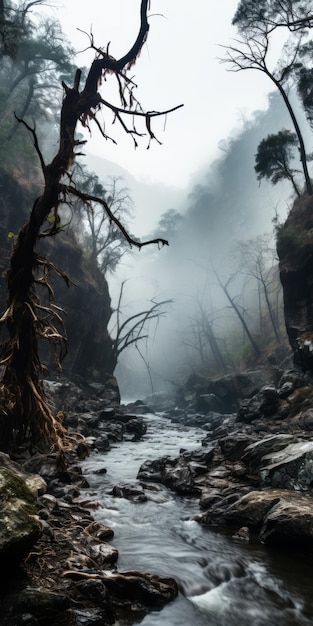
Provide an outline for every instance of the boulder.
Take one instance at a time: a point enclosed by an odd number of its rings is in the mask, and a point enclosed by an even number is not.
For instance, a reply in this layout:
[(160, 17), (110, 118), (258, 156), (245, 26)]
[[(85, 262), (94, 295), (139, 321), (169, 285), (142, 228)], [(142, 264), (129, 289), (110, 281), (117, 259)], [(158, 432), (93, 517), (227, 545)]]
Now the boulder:
[(30, 490), (35, 496), (40, 496), (46, 493), (47, 489), (47, 485), (45, 481), (42, 476), (36, 473), (29, 473), (23, 470), (21, 466), (17, 463), (11, 460), (10, 456), (0, 451), (0, 466), (10, 469), (13, 473), (23, 479)]
[(133, 502), (147, 502), (147, 497), (142, 486), (138, 484), (133, 485), (128, 483), (123, 483), (114, 486), (111, 493), (114, 497), (124, 498)]
[(196, 493), (197, 491), (194, 485), (194, 473), (192, 469), (188, 463), (184, 462), (184, 460), (180, 460), (175, 467), (166, 466), (162, 472), (162, 482), (168, 487), (181, 495), (191, 495)]
[(302, 441), (295, 443), (291, 443), (278, 452), (268, 454), (263, 457), (262, 461), (263, 465), (260, 469), (260, 474), (261, 486), (266, 487), (283, 488), (292, 490), (303, 491), (313, 491), (313, 441)]
[(271, 453), (275, 453), (287, 447), (288, 444), (295, 441), (294, 436), (282, 433), (283, 434), (271, 435), (267, 436), (258, 441), (250, 443), (243, 452), (241, 459), (248, 467), (250, 472), (255, 472), (259, 470), (263, 457)]
[(139, 441), (147, 431), (147, 426), (144, 420), (141, 418), (137, 416), (131, 416), (130, 418), (125, 425), (125, 432), (132, 435), (134, 441)]
[(302, 412), (301, 411), (299, 422), (300, 427), (305, 431), (313, 432), (313, 408), (310, 408), (306, 410)]
[(117, 597), (123, 601), (128, 599), (133, 603), (138, 603), (145, 607), (161, 608), (166, 603), (174, 599), (178, 594), (178, 587), (176, 581), (172, 578), (149, 574), (136, 571), (130, 571), (121, 573), (113, 574), (104, 578), (105, 585), (111, 595)]
[(257, 394), (250, 399), (243, 399), (240, 405), (237, 416), (237, 420), (249, 424), (255, 420), (272, 416), (278, 411), (279, 405), (279, 397), (276, 388), (271, 386), (264, 386)]
[(0, 469), (0, 499), (1, 503), (0, 518), (0, 562), (3, 564), (10, 564), (21, 561), (29, 552), (34, 544), (40, 536), (42, 531), (42, 527), (37, 514), (37, 501), (36, 497), (30, 490), (25, 481), (11, 470), (2, 466)]
[[(200, 516), (198, 521), (209, 526), (214, 525), (221, 526), (225, 525), (237, 531), (244, 527), (245, 528), (259, 534), (259, 539), (264, 543), (271, 545), (305, 546), (313, 545), (313, 501), (311, 497), (283, 489), (275, 489), (267, 491), (252, 491), (240, 497), (234, 496), (216, 500), (205, 513)], [(203, 504), (209, 502), (203, 499)]]
[[(194, 374), (190, 376), (185, 386), (190, 401), (192, 397), (191, 392), (203, 403), (205, 408), (206, 403), (212, 402), (219, 403), (217, 408), (210, 409), (223, 413), (230, 413), (237, 410), (240, 400), (250, 398), (256, 395), (264, 386), (277, 384), (282, 374), (282, 370), (276, 367), (264, 367), (254, 370), (250, 370), (237, 374), (229, 374), (210, 379)], [(200, 397), (208, 395), (206, 400)]]
[[(45, 589), (38, 589), (28, 587), (8, 596), (1, 607), (2, 611), (2, 617), (5, 616), (5, 624), (26, 624), (31, 626), (39, 624), (52, 623), (51, 618), (57, 624), (69, 624), (69, 616), (67, 612), (70, 606), (70, 602), (65, 593), (52, 591)], [(63, 622), (59, 621), (63, 615)]]
[(264, 519), (269, 510), (279, 501), (281, 494), (275, 491), (273, 492), (252, 491), (233, 502), (223, 511), (223, 519), (227, 525), (238, 528), (238, 529), (244, 526), (254, 530), (260, 530)]
[(270, 509), (265, 518), (260, 534), (260, 540), (266, 544), (275, 546), (280, 545), (286, 545), (289, 547), (303, 547), (307, 548), (313, 546), (313, 502), (312, 498), (296, 494), (294, 494), (294, 497), (284, 496), (279, 500), (279, 502)]
[[(165, 456), (158, 459), (145, 461), (141, 466), (139, 470), (137, 475), (137, 479), (144, 481), (158, 482), (162, 484), (162, 473), (167, 463), (171, 463), (171, 459), (169, 456)], [(175, 461), (172, 460), (172, 464), (175, 464)]]
[(255, 438), (251, 435), (244, 433), (235, 433), (223, 438), (219, 440), (222, 452), (227, 460), (236, 461), (242, 459), (244, 452), (250, 444), (254, 442)]
[(195, 403), (195, 410), (207, 414), (213, 412), (224, 414), (229, 412), (229, 405), (224, 402), (218, 396), (213, 393), (203, 394), (198, 397)]

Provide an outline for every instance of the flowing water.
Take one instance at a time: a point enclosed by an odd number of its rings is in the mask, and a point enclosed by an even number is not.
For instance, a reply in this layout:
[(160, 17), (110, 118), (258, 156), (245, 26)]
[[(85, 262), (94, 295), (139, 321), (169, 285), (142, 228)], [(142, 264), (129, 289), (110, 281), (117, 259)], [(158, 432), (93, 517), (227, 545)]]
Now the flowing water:
[[(180, 448), (194, 449), (200, 446), (205, 434), (202, 430), (180, 426), (159, 416), (144, 416), (149, 427), (145, 436), (140, 442), (123, 442), (105, 453), (94, 453), (84, 464), (83, 470), (90, 485), (89, 494), (101, 503), (101, 508), (92, 513), (96, 519), (111, 527), (115, 534), (112, 544), (119, 550), (118, 571), (136, 570), (174, 577), (178, 582), (180, 590), (178, 598), (159, 611), (155, 611), (136, 623), (145, 626), (263, 626), (308, 626), (313, 624), (313, 566), (311, 554), (286, 554), (267, 549), (261, 545), (253, 546), (202, 527), (192, 519), (199, 511), (198, 500), (180, 497), (159, 486), (153, 486), (146, 503), (133, 503), (125, 499), (112, 497), (109, 493), (114, 485), (123, 482), (136, 483), (137, 472), (144, 461), (158, 458), (164, 455), (178, 456)], [(107, 473), (100, 472), (107, 468)]]

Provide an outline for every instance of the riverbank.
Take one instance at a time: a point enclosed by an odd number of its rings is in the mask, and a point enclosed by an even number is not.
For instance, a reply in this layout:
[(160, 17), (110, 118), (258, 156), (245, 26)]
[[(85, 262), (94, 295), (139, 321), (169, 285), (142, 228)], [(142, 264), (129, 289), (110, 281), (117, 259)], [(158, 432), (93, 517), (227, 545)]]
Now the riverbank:
[(92, 512), (100, 503), (85, 496), (88, 485), (82, 471), (86, 448), (103, 452), (127, 439), (139, 440), (146, 431), (144, 419), (120, 405), (115, 395), (114, 382), (111, 389), (98, 385), (77, 385), (67, 381), (60, 382), (46, 381), (46, 389), (56, 410), (62, 410), (67, 428), (72, 432), (81, 433), (85, 438), (84, 447), (78, 446), (69, 460), (67, 471), (58, 471), (55, 455), (42, 452), (31, 453), (24, 447), (16, 449), (12, 459), (0, 453), (1, 500), (2, 506), (0, 521), (0, 560), (6, 576), (1, 588), (1, 626), (14, 626), (18, 623), (40, 626), (91, 626), (117, 623), (119, 619), (141, 616), (176, 597), (178, 590), (175, 579), (137, 571), (119, 573), (118, 567), (118, 552), (111, 542), (114, 532), (105, 525), (95, 522)]
[[(241, 374), (240, 379), (246, 394), (250, 387), (250, 397), (239, 399), (237, 412), (229, 414), (210, 410), (213, 405), (228, 407), (234, 400), (234, 381), (230, 376), (207, 383), (223, 392), (220, 397), (212, 393), (206, 394), (197, 382), (195, 394), (189, 389), (187, 406), (176, 407), (163, 413), (164, 417), (187, 424), (201, 426), (207, 433), (200, 448), (192, 453), (182, 451), (176, 459), (163, 458), (142, 467), (138, 475), (138, 479), (162, 482), (180, 494), (198, 496), (201, 512), (197, 520), (207, 527), (226, 530), (239, 535), (242, 539), (261, 542), (269, 546), (281, 546), (285, 549), (303, 547), (307, 550), (313, 548), (313, 387), (311, 378), (295, 370), (281, 372), (276, 368), (271, 371), (263, 370)], [(195, 413), (194, 409), (199, 406), (204, 410)]]
[[(163, 484), (178, 494), (198, 499), (201, 509), (196, 521), (206, 527), (229, 532), (246, 542), (264, 541), (271, 545), (278, 543), (311, 546), (311, 428), (310, 413), (312, 389), (307, 380), (298, 373), (291, 372), (275, 387), (267, 386), (241, 403), (237, 413), (227, 414), (196, 412), (190, 403), (184, 409), (174, 406), (162, 416), (181, 425), (185, 421), (201, 427), (207, 433), (197, 450), (181, 450), (179, 455), (154, 459), (142, 465), (137, 482), (116, 485), (115, 496), (144, 504), (156, 483)], [(68, 472), (57, 475), (53, 455), (37, 454), (26, 458), (22, 455), (14, 469), (27, 472), (28, 482), (36, 496), (36, 514), (30, 514), (37, 522), (30, 532), (32, 544), (22, 563), (21, 575), (18, 581), (15, 567), (2, 590), (2, 613), (5, 626), (12, 626), (24, 614), (22, 624), (54, 625), (107, 624), (126, 619), (134, 622), (153, 609), (159, 608), (178, 594), (177, 584), (172, 578), (135, 571), (119, 573), (117, 551), (114, 547), (113, 531), (104, 524), (95, 521), (91, 512), (96, 510), (100, 503), (87, 497), (88, 485), (84, 475), (84, 462), (72, 457)], [(104, 455), (111, 445), (123, 447), (123, 441), (138, 441), (145, 436), (149, 415), (145, 420), (144, 414), (151, 409), (140, 402), (124, 408), (115, 400), (113, 387), (106, 398), (102, 386), (82, 387), (66, 381), (60, 383), (49, 383), (56, 407), (64, 411), (68, 428), (84, 435), (90, 448)], [(107, 469), (104, 462), (98, 471), (104, 475)], [(6, 465), (2, 456), (1, 467)], [(282, 459), (282, 450), (287, 457)]]

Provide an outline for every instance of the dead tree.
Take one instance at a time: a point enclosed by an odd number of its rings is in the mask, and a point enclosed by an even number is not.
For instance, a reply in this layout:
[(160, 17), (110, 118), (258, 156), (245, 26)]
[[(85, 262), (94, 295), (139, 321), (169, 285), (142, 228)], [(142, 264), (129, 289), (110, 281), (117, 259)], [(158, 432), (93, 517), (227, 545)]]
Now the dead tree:
[(135, 346), (138, 350), (138, 346), (141, 341), (148, 338), (148, 324), (153, 321), (157, 323), (165, 314), (165, 307), (174, 301), (170, 299), (161, 301), (157, 301), (153, 299), (149, 301), (148, 308), (135, 313), (123, 320), (121, 315), (122, 311), (122, 302), (126, 280), (121, 285), (117, 306), (114, 311), (115, 317), (115, 323), (112, 332), (113, 336), (112, 341), (112, 361), (111, 374), (113, 372), (119, 357), (122, 352), (131, 346)]
[(239, 320), (246, 334), (253, 349), (256, 358), (259, 358), (261, 353), (259, 348), (252, 335), (247, 324), (243, 313), (240, 307), (236, 302), (235, 298), (231, 296), (228, 287), (230, 283), (233, 279), (235, 275), (231, 275), (225, 283), (223, 283), (212, 263), (212, 270), (216, 278), (218, 284), (222, 290), (228, 301), (231, 307), (235, 313)]
[[(103, 198), (97, 198), (79, 191), (72, 179), (70, 171), (82, 141), (75, 138), (78, 122), (88, 128), (91, 122), (95, 123), (104, 137), (110, 139), (97, 118), (97, 113), (104, 108), (112, 112), (114, 120), (120, 123), (124, 131), (129, 134), (137, 146), (137, 138), (146, 133), (149, 142), (155, 138), (151, 126), (153, 118), (170, 112), (145, 112), (134, 96), (134, 82), (126, 73), (135, 63), (148, 35), (149, 27), (147, 16), (149, 0), (141, 0), (139, 35), (129, 51), (119, 59), (115, 59), (105, 50), (96, 47), (90, 34), (90, 47), (95, 50), (96, 56), (89, 70), (84, 86), (80, 88), (82, 73), (78, 68), (72, 88), (63, 83), (64, 97), (61, 108), (59, 146), (56, 154), (50, 163), (46, 163), (38, 143), (36, 129), (20, 119), (30, 132), (42, 169), (44, 180), (43, 191), (34, 203), (28, 220), (18, 234), (12, 253), (7, 277), (8, 295), (7, 308), (1, 319), (2, 326), (6, 326), (8, 337), (2, 346), (1, 363), (3, 367), (0, 402), (0, 446), (5, 450), (15, 442), (29, 437), (33, 441), (43, 440), (63, 458), (65, 451), (73, 445), (65, 430), (60, 416), (55, 416), (46, 399), (41, 378), (42, 368), (38, 354), (38, 338), (43, 336), (59, 348), (58, 357), (59, 363), (66, 349), (66, 341), (60, 328), (62, 324), (60, 312), (53, 302), (53, 292), (49, 278), (50, 272), (56, 268), (36, 252), (36, 245), (41, 238), (54, 235), (58, 232), (60, 218), (58, 212), (61, 203), (70, 201), (74, 196), (87, 203), (97, 202), (102, 205), (111, 221), (117, 225), (130, 245), (138, 248), (153, 243), (161, 246), (167, 244), (166, 240), (158, 239), (142, 242), (132, 238)], [(121, 102), (120, 108), (105, 100), (98, 90), (99, 86), (110, 75), (116, 79)], [(50, 298), (50, 306), (43, 306), (38, 293), (38, 286), (45, 287)], [(145, 132), (139, 132), (134, 124), (141, 119), (145, 124)], [(132, 120), (130, 126), (126, 119)]]

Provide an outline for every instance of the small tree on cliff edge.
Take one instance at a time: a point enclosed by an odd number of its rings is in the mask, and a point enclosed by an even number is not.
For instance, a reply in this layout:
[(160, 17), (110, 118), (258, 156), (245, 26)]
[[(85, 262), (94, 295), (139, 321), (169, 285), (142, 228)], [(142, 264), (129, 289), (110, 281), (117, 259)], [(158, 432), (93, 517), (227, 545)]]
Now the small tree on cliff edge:
[[(17, 441), (30, 437), (32, 442), (42, 440), (58, 453), (59, 459), (63, 461), (66, 451), (71, 449), (73, 444), (63, 425), (61, 416), (54, 415), (47, 402), (41, 380), (42, 368), (38, 354), (38, 337), (44, 337), (54, 345), (59, 362), (64, 355), (66, 342), (63, 333), (57, 329), (63, 326), (60, 311), (53, 303), (53, 292), (49, 278), (51, 271), (57, 270), (68, 282), (67, 277), (51, 263), (36, 252), (36, 245), (39, 239), (57, 234), (59, 227), (59, 205), (76, 197), (87, 203), (96, 202), (103, 206), (109, 218), (121, 231), (130, 245), (138, 248), (153, 243), (160, 245), (168, 244), (167, 240), (159, 239), (141, 242), (131, 237), (120, 221), (111, 211), (104, 197), (96, 197), (78, 190), (72, 179), (70, 171), (77, 154), (76, 150), (83, 142), (76, 138), (76, 129), (79, 122), (85, 127), (94, 121), (104, 138), (111, 139), (96, 117), (101, 108), (111, 111), (115, 122), (119, 122), (125, 132), (130, 134), (135, 144), (143, 133), (136, 130), (135, 122), (144, 121), (149, 142), (155, 138), (151, 125), (154, 117), (165, 114), (180, 107), (161, 112), (145, 112), (134, 96), (134, 82), (128, 75), (128, 70), (134, 65), (147, 37), (149, 27), (147, 16), (149, 0), (142, 0), (140, 10), (140, 27), (136, 40), (128, 52), (118, 60), (109, 55), (108, 51), (94, 45), (93, 36), (90, 34), (90, 47), (95, 50), (96, 56), (87, 74), (84, 86), (80, 88), (82, 73), (78, 68), (72, 88), (63, 82), (64, 97), (61, 108), (59, 148), (50, 163), (46, 163), (40, 148), (35, 129), (23, 120), (18, 120), (29, 130), (42, 168), (44, 183), (42, 194), (35, 200), (28, 220), (19, 232), (12, 252), (7, 276), (8, 296), (7, 308), (0, 321), (7, 328), (8, 338), (1, 348), (1, 361), (3, 372), (0, 393), (0, 447), (6, 450)], [(100, 83), (110, 76), (116, 79), (121, 102), (120, 108), (105, 100), (98, 90)], [(38, 292), (39, 286), (49, 294), (50, 306), (43, 305)]]
[[(283, 0), (263, 0), (259, 2), (254, 2), (250, 0), (241, 0), (238, 7), (232, 23), (238, 27), (239, 39), (235, 39), (235, 45), (223, 46), (226, 50), (226, 54), (222, 61), (227, 63), (232, 71), (236, 72), (253, 69), (261, 72), (270, 79), (278, 90), (284, 102), (290, 116), (297, 139), (301, 164), (305, 181), (305, 187), (308, 195), (313, 195), (313, 190), (308, 168), (308, 158), (302, 132), (289, 96), (291, 81), (298, 74), (304, 71), (302, 60), (306, 57), (311, 59), (311, 42), (303, 44), (303, 40), (313, 26), (313, 14), (311, 3), (306, 0), (299, 2), (291, 2)], [(279, 29), (288, 30), (291, 34), (283, 47), (281, 57), (276, 67), (270, 70), (270, 56), (273, 33)]]

